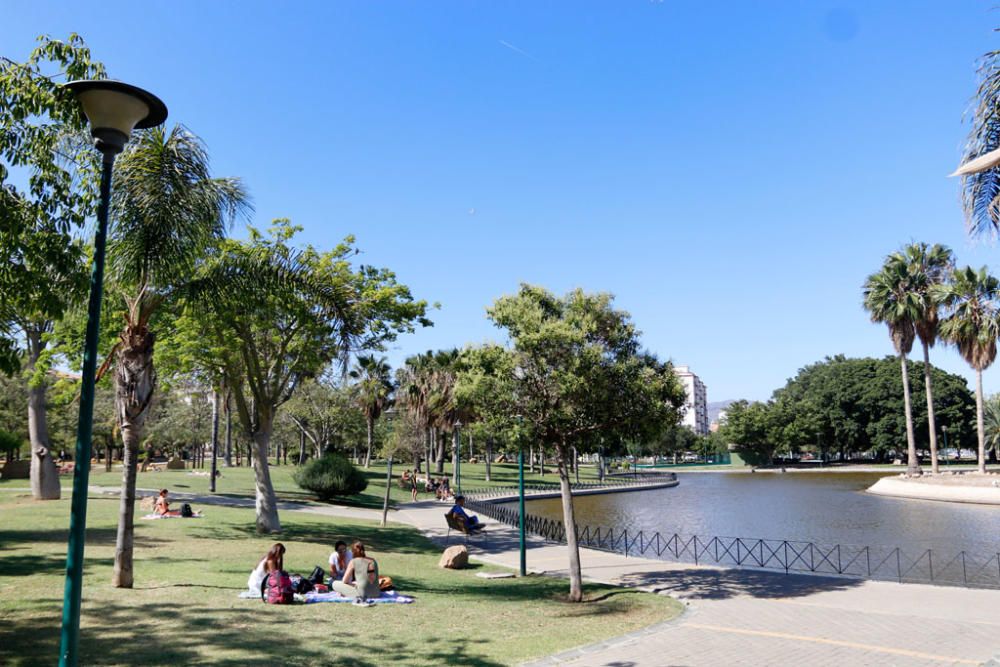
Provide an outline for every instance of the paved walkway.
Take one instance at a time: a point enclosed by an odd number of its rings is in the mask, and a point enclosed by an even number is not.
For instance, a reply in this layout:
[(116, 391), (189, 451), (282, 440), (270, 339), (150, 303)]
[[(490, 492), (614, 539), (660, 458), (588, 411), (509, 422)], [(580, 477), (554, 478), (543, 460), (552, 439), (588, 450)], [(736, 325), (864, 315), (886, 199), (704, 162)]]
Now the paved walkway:
[[(674, 564), (583, 549), (580, 555), (587, 580), (638, 587), (671, 595), (687, 603), (686, 613), (678, 620), (646, 632), (547, 658), (534, 664), (618, 667), (680, 665), (688, 666), (713, 665), (829, 665), (833, 666), (880, 665), (911, 667), (938, 665), (980, 665), (1000, 650), (1000, 591), (875, 582)], [(518, 568), (517, 534), (515, 530), (487, 519), (488, 542), (476, 536), (470, 543), (474, 559), (513, 568)], [(447, 508), (442, 503), (425, 502), (401, 506), (393, 518), (412, 524), (438, 541), (445, 535), (443, 515)], [(564, 576), (567, 560), (566, 547), (529, 540), (528, 570)]]

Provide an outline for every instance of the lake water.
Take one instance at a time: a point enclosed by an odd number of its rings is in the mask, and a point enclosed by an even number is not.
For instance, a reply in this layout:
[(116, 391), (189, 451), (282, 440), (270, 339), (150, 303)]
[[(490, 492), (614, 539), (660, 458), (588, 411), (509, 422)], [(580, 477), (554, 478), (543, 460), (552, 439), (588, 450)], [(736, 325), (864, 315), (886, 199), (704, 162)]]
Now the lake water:
[[(885, 473), (828, 473), (750, 474), (678, 473), (679, 486), (667, 489), (575, 497), (577, 524), (690, 535), (801, 540), (831, 544), (973, 551), (982, 554), (1000, 552), (1000, 506), (962, 504), (889, 498), (863, 492)], [(529, 501), (527, 512), (562, 520), (560, 499)]]

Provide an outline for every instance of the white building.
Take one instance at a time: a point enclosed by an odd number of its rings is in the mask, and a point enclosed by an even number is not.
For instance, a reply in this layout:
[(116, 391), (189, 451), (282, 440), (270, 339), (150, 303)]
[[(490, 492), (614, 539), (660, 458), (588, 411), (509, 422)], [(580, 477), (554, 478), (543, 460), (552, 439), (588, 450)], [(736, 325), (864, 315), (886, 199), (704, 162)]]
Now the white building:
[(706, 386), (697, 375), (690, 371), (689, 366), (676, 366), (675, 373), (686, 390), (685, 412), (682, 422), (698, 435), (708, 435), (709, 427)]

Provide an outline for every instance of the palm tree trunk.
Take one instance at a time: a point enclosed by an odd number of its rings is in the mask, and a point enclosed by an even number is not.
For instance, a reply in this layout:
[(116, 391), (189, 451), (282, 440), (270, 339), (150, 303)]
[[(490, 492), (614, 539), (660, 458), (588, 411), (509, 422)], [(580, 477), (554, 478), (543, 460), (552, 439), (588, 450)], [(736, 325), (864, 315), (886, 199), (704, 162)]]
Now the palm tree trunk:
[(437, 429), (435, 429), (435, 435), (437, 439), (436, 473), (440, 474), (444, 474), (445, 449), (446, 445), (444, 432)]
[[(46, 385), (44, 381), (37, 386), (28, 385), (28, 415), (29, 437), (32, 455), (30, 462), (30, 486), (34, 500), (59, 500), (61, 492), (58, 470), (50, 450), (50, 443), (47, 425)], [(27, 331), (28, 356), (26, 368), (27, 374), (31, 374), (45, 346), (42, 340), (42, 332), (39, 328), (29, 327)]]
[(367, 449), (364, 467), (370, 469), (373, 441), (373, 432), (374, 420), (370, 417), (366, 417), (367, 435)]
[(461, 444), (459, 431), (456, 427), (452, 432), (452, 488), (455, 489), (455, 493), (458, 493), (459, 484), (458, 473), (460, 452)]
[(936, 427), (932, 390), (931, 369), (929, 358), (929, 345), (922, 341), (923, 346), (924, 360), (925, 389), (927, 406), (929, 437), (929, 443), (931, 456), (932, 474), (939, 474), (939, 466), (937, 446)]
[(905, 413), (908, 460), (907, 467), (907, 474), (911, 476), (916, 476), (922, 474), (917, 457), (912, 417), (911, 398), (908, 374), (907, 360), (905, 354), (900, 354), (901, 369), (904, 392), (904, 411)]
[(392, 468), (393, 460), (391, 454), (387, 458), (387, 470), (386, 485), (380, 526), (384, 528), (387, 524), (387, 515), (389, 504), (390, 492), (392, 485)]
[(568, 570), (570, 582), (569, 602), (582, 602), (582, 574), (573, 500), (569, 476), (568, 459), (568, 448), (565, 443), (561, 443), (557, 446), (558, 466), (565, 535), (569, 558)]
[(487, 439), (486, 444), (486, 458), (485, 481), (491, 481), (491, 468), (493, 457), (493, 438), (491, 434)]
[(226, 467), (233, 467), (232, 456), (232, 413), (230, 401), (230, 395), (227, 391), (225, 398), (226, 428), (226, 432), (225, 439), (226, 443), (225, 448), (225, 463)]
[(253, 465), (255, 476), (255, 494), (256, 524), (257, 532), (263, 534), (281, 532), (281, 526), (278, 514), (277, 502), (270, 476), (267, 454), (273, 427), (272, 419), (265, 415), (260, 415), (259, 420), (260, 425), (253, 437), (255, 449), (253, 459)]
[(976, 374), (976, 395), (977, 417), (977, 427), (978, 445), (977, 462), (978, 472), (982, 474), (986, 474), (985, 453), (985, 436), (984, 413), (983, 397), (982, 374), (982, 370), (977, 369)]
[(146, 330), (128, 326), (122, 334), (115, 366), (115, 406), (123, 443), (123, 473), (112, 585), (116, 587), (131, 588), (133, 584), (133, 556), (134, 512), (138, 451), (144, 429), (145, 418), (155, 389), (156, 377), (153, 362), (154, 336)]

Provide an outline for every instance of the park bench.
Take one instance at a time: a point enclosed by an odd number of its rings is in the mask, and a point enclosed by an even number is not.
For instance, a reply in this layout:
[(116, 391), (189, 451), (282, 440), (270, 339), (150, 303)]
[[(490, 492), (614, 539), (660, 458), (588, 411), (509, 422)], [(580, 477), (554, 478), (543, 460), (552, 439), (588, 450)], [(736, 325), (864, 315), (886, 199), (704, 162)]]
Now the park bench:
[(466, 544), (468, 544), (469, 538), (472, 536), (482, 535), (484, 543), (488, 545), (488, 538), (484, 527), (474, 530), (470, 530), (464, 519), (450, 511), (445, 514), (448, 527), (448, 533), (446, 539), (446, 544), (450, 543), (450, 535), (452, 530), (462, 533), (465, 537)]

